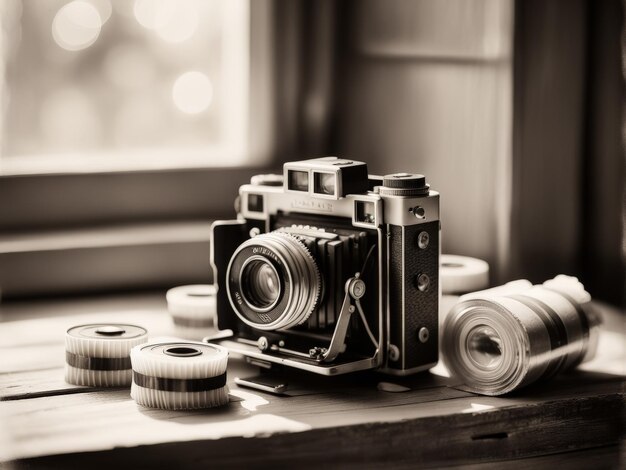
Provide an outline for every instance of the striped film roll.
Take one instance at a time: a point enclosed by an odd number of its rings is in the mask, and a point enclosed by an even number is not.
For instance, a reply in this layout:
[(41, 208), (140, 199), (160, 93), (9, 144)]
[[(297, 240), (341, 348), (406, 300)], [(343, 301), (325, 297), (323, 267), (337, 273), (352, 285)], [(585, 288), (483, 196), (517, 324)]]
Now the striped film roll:
[(132, 373), (131, 369), (130, 352), (134, 346), (147, 342), (148, 334), (146, 329), (136, 325), (120, 324), (90, 324), (75, 326), (67, 330), (65, 338), (66, 361), (65, 366), (65, 379), (68, 383), (85, 386), (102, 387), (128, 386), (131, 382)]
[(135, 347), (131, 352), (133, 375), (131, 390), (131, 397), (140, 405), (148, 407), (175, 410), (206, 408), (220, 406), (228, 403), (228, 388), (226, 384), (226, 374), (228, 355), (227, 350), (219, 346), (196, 342), (164, 342), (146, 344)]
[(507, 393), (541, 379), (548, 379), (593, 357), (597, 347), (599, 319), (593, 312), (590, 305), (590, 296), (576, 278), (560, 275), (535, 287), (528, 281), (520, 280), (499, 287), (462, 296), (445, 320), (442, 338), (442, 349), (444, 362), (452, 374), (463, 381), (467, 390), (486, 395), (499, 395)]
[(166, 295), (168, 310), (171, 316), (175, 331), (176, 336), (186, 339), (193, 340), (199, 340), (206, 336), (214, 335), (217, 331), (215, 318), (216, 314), (216, 288), (212, 285), (186, 285), (173, 288), (169, 290)]

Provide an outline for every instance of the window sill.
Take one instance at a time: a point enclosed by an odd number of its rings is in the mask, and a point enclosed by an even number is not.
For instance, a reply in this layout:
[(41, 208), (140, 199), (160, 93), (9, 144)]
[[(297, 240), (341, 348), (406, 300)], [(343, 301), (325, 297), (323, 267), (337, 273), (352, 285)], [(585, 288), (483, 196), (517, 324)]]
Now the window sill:
[(101, 226), (113, 224), (133, 224), (145, 222), (176, 220), (203, 220), (207, 218), (220, 218), (233, 215), (233, 203), (237, 195), (239, 186), (249, 181), (252, 175), (270, 172), (268, 167), (245, 167), (241, 168), (212, 168), (103, 173), (0, 176), (0, 232), (23, 232), (27, 231), (79, 227)]
[(84, 229), (51, 231), (34, 234), (13, 234), (0, 236), (0, 288), (3, 298), (118, 291), (165, 288), (181, 284), (213, 282), (209, 261), (210, 220), (194, 221), (126, 225), (99, 229)]
[(6, 156), (0, 159), (0, 177), (84, 174), (185, 170), (195, 169), (202, 170), (233, 168), (245, 166), (250, 166), (249, 157), (242, 149), (232, 149), (226, 146), (219, 146), (215, 145), (196, 148), (135, 149), (124, 151), (110, 151), (87, 153), (52, 154), (32, 155)]

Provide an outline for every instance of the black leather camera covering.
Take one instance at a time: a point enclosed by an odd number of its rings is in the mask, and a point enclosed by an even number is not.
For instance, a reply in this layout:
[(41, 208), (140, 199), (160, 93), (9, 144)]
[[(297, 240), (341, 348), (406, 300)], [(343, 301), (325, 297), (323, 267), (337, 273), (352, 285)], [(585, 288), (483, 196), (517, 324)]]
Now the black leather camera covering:
[(226, 271), (232, 255), (237, 248), (248, 238), (248, 228), (245, 222), (220, 225), (215, 225), (212, 227), (213, 235), (213, 245), (211, 248), (213, 255), (213, 261), (215, 265), (214, 280), (218, 287), (217, 304), (217, 323), (220, 330), (230, 329), (236, 331), (238, 321), (237, 316), (233, 314), (226, 291)]
[[(389, 273), (390, 342), (400, 349), (400, 360), (388, 362), (389, 369), (410, 369), (438, 361), (438, 324), (439, 258), (439, 220), (428, 223), (404, 227), (389, 225)], [(417, 286), (417, 277), (421, 274), (426, 274), (430, 280), (428, 289), (422, 293)], [(425, 230), (429, 236), (429, 243), (426, 249), (420, 249), (418, 245), (418, 234)], [(429, 337), (425, 344), (419, 340), (419, 330), (424, 327), (428, 329)]]

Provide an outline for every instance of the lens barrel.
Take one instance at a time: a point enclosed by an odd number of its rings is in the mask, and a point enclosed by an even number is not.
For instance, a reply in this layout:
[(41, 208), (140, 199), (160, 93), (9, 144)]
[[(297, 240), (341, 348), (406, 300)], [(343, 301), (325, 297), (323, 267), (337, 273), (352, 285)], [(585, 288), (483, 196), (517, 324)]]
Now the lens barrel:
[(232, 307), (240, 320), (252, 327), (263, 330), (287, 329), (305, 322), (317, 306), (321, 290), (321, 279), (316, 262), (304, 244), (295, 236), (278, 232), (259, 235), (241, 244), (232, 256), (226, 273), (228, 298)]
[(442, 346), (444, 361), (451, 373), (462, 380), (469, 391), (489, 395), (498, 395), (507, 393), (541, 379), (548, 379), (562, 371), (572, 368), (592, 357), (596, 350), (599, 320), (593, 313), (589, 305), (590, 296), (576, 278), (565, 276), (559, 276), (541, 285), (521, 284), (520, 280), (501, 287), (461, 297), (460, 301), (447, 316), (443, 329)]

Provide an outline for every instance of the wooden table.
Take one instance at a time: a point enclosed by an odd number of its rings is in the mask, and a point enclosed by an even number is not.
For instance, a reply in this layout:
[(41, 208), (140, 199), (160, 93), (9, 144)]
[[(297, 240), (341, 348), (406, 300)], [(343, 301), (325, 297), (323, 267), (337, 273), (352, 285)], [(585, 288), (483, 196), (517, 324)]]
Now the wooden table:
[[(619, 466), (625, 419), (624, 379), (626, 359), (622, 316), (607, 306), (602, 307), (606, 321), (598, 359), (579, 370), (506, 397), (493, 398), (474, 395), (454, 388), (454, 380), (428, 372), (402, 381), (370, 373), (330, 379), (312, 375), (294, 378), (287, 396), (276, 396), (235, 386), (233, 377), (256, 374), (256, 370), (238, 358), (229, 361), (229, 384), (232, 398), (229, 406), (212, 410), (177, 412), (141, 408), (130, 398), (128, 389), (93, 389), (65, 384), (63, 379), (64, 333), (70, 325), (98, 321), (120, 321), (145, 325), (154, 337), (173, 334), (162, 294), (91, 299), (3, 304), (0, 314), (0, 461), (28, 467), (113, 465), (128, 464), (175, 468), (189, 466), (283, 467), (298, 464), (305, 467), (394, 466), (415, 467), (486, 463), (492, 468), (553, 466), (555, 462), (579, 468)], [(403, 392), (388, 392), (383, 382), (402, 386)]]

